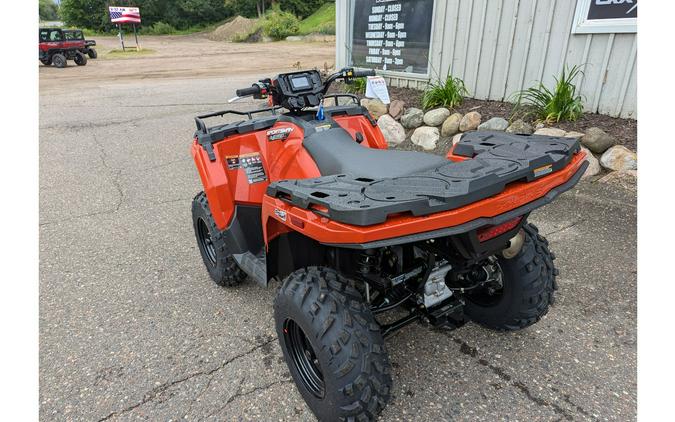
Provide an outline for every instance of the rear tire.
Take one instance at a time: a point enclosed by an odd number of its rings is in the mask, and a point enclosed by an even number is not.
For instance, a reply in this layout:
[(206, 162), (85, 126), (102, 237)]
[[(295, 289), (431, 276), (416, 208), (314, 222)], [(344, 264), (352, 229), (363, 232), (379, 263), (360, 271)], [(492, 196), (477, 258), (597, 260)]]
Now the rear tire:
[(93, 59), (97, 59), (97, 53), (95, 49), (93, 48), (89, 48), (87, 52), (89, 58)]
[(85, 66), (87, 63), (87, 57), (81, 52), (79, 51), (75, 53), (74, 62), (79, 66)]
[(228, 250), (223, 232), (218, 229), (212, 216), (205, 193), (201, 192), (193, 199), (192, 206), (192, 213), (194, 230), (201, 256), (210, 276), (216, 284), (226, 287), (236, 286), (246, 279), (246, 274), (238, 265)]
[(66, 56), (60, 53), (58, 53), (53, 55), (51, 60), (53, 65), (58, 68), (65, 68), (67, 65), (67, 61)]
[(480, 296), (480, 291), (466, 296), (467, 301), (464, 310), (467, 316), (472, 320), (489, 328), (502, 331), (513, 331), (522, 329), (536, 323), (548, 312), (549, 308), (554, 302), (554, 292), (557, 288), (556, 279), (558, 272), (553, 263), (555, 256), (548, 250), (548, 241), (542, 236), (538, 234), (538, 229), (533, 224), (527, 224), (523, 226), (525, 238), (521, 251), (512, 259), (506, 259), (500, 256), (497, 260), (502, 271), (503, 285), (501, 292), (490, 301), (489, 296)]
[(379, 327), (353, 281), (348, 280), (332, 269), (321, 267), (308, 267), (294, 272), (285, 279), (274, 303), (275, 323), (280, 345), (291, 374), (302, 396), (316, 417), (322, 421), (352, 420), (357, 421), (373, 421), (389, 400), (392, 381), (390, 364)]
[(47, 58), (45, 59), (40, 59), (40, 61), (43, 65), (48, 66), (49, 66), (53, 63), (52, 62), (51, 58)]

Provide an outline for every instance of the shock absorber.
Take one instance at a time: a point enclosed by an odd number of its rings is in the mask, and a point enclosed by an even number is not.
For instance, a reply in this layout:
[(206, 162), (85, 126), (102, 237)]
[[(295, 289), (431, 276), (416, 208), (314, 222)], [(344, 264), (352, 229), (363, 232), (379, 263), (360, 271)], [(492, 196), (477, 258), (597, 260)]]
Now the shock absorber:
[(376, 249), (366, 249), (358, 256), (357, 263), (357, 272), (365, 278), (368, 278), (368, 275), (380, 273), (379, 272), (381, 262), (380, 255)]

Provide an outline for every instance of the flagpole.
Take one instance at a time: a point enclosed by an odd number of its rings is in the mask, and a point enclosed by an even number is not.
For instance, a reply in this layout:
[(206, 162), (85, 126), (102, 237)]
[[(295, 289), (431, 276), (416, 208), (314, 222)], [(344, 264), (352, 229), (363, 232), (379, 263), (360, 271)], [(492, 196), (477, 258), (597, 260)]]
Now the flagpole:
[(124, 53), (125, 49), (123, 37), (123, 33), (121, 28), (121, 24), (118, 23), (119, 36), (121, 45), (123, 51)]
[(140, 51), (140, 46), (139, 46), (137, 34), (135, 22), (133, 25), (134, 33), (136, 44), (136, 50), (139, 51)]

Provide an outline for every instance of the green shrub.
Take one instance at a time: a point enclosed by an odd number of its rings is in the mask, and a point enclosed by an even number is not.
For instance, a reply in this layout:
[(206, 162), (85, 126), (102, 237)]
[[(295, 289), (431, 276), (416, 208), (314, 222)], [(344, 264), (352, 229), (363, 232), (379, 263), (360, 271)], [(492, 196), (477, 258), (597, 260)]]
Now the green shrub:
[(364, 94), (366, 89), (367, 79), (362, 77), (362, 78), (354, 78), (350, 84), (345, 84), (345, 88), (346, 92), (353, 94), (357, 94), (362, 95)]
[(299, 21), (297, 17), (291, 13), (278, 10), (274, 10), (265, 17), (263, 25), (264, 34), (275, 40), (281, 40), (289, 36), (297, 34), (299, 30)]
[(439, 78), (437, 81), (429, 83), (423, 94), (422, 101), (422, 105), (424, 109), (429, 109), (441, 106), (451, 108), (458, 106), (463, 102), (463, 98), (469, 94), (463, 81), (459, 78), (455, 78), (448, 74), (445, 80)]
[(178, 31), (170, 24), (161, 21), (155, 23), (144, 31), (148, 34), (153, 35), (167, 35), (174, 34)]
[(514, 93), (515, 105), (512, 114), (523, 117), (534, 116), (538, 119), (548, 123), (558, 122), (562, 120), (568, 120), (573, 121), (577, 119), (583, 111), (583, 104), (582, 97), (577, 92), (576, 86), (572, 82), (580, 73), (583, 74), (578, 66), (574, 66), (570, 69), (565, 66), (559, 78), (555, 78), (556, 85), (554, 91), (548, 90), (541, 81), (537, 86)]

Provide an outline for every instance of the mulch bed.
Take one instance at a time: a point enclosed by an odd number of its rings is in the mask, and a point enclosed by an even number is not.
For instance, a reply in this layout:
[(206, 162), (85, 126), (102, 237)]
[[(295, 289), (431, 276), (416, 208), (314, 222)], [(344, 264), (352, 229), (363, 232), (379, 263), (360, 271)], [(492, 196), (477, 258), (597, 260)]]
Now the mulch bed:
[[(584, 113), (577, 121), (557, 123), (551, 126), (568, 131), (584, 132), (591, 127), (598, 127), (617, 139), (617, 143), (637, 152), (637, 120), (617, 118), (593, 113)], [(455, 111), (464, 114), (470, 111), (476, 111), (481, 113), (483, 123), (493, 117), (500, 117), (509, 119), (513, 105), (505, 102), (481, 100), (466, 98), (461, 106), (456, 107)], [(421, 108), (421, 91), (408, 88), (389, 87), (390, 98), (405, 101), (406, 108), (411, 107)], [(436, 150), (429, 152), (445, 155), (451, 145), (451, 139), (440, 138)], [(410, 142), (409, 137), (412, 131), (409, 132), (408, 139), (398, 146), (397, 149), (412, 150), (419, 150), (419, 148)], [(336, 84), (332, 87), (331, 92), (344, 92), (343, 84)]]

